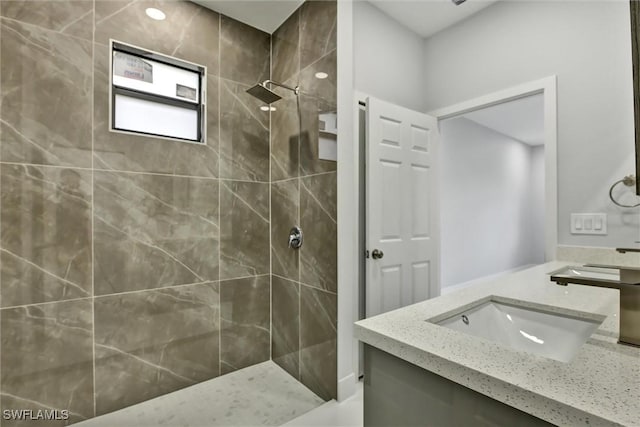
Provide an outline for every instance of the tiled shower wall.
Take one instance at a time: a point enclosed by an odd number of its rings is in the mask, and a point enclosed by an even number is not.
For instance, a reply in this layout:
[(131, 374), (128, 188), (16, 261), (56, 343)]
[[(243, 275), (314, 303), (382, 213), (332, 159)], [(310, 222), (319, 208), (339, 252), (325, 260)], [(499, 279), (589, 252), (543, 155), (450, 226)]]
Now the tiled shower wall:
[[(270, 35), (186, 1), (0, 1), (0, 6), (0, 263), (0, 409), (69, 409), (72, 421), (106, 413), (270, 358), (270, 206), (269, 113), (261, 112), (259, 102), (245, 93), (245, 89), (270, 75)], [(108, 43), (111, 38), (208, 66), (207, 145), (200, 145), (108, 132)], [(323, 298), (335, 299), (335, 294), (304, 287), (303, 305), (311, 307)], [(336, 179), (320, 174), (306, 183), (305, 203), (312, 204), (325, 193), (312, 193), (317, 179)], [(144, 11), (152, 5), (165, 11), (166, 21), (149, 20)], [(3, 427), (20, 423), (1, 420)]]
[[(336, 1), (307, 1), (272, 36), (272, 78), (292, 86), (300, 85), (299, 103), (291, 93), (273, 105), (278, 109), (271, 113), (271, 232), (273, 328), (272, 339), (272, 356), (274, 361), (324, 399), (335, 398), (337, 393), (336, 343), (337, 339), (337, 267), (336, 162), (318, 159), (318, 147), (319, 113), (336, 112)], [(298, 252), (287, 248), (287, 238), (290, 227), (299, 224), (304, 234), (304, 244)], [(315, 78), (317, 72), (324, 72), (329, 76), (324, 79)]]

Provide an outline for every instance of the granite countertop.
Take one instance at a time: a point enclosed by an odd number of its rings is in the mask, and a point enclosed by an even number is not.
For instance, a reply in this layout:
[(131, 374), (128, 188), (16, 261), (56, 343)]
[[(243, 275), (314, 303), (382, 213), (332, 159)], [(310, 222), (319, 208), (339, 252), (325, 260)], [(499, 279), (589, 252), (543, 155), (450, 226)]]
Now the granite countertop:
[[(355, 337), (366, 343), (455, 382), (554, 424), (561, 425), (615, 425), (640, 426), (640, 348), (617, 344), (618, 331), (619, 291), (615, 290), (575, 285), (563, 287), (551, 282), (547, 273), (567, 265), (579, 265), (578, 263), (550, 262), (545, 264), (515, 273), (468, 288), (357, 322), (355, 326)], [(572, 361), (565, 363), (510, 348), (484, 339), (448, 329), (425, 321), (488, 296), (494, 296), (551, 307), (559, 313), (583, 312), (607, 316), (601, 326), (581, 348)]]

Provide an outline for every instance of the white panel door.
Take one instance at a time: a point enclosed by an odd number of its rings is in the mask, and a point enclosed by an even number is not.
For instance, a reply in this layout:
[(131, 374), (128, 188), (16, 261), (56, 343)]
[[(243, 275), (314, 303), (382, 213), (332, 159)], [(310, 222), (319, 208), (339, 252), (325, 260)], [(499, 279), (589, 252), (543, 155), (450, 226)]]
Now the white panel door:
[(368, 249), (366, 291), (366, 318), (436, 296), (439, 292), (438, 276), (439, 250), (435, 167), (438, 138), (437, 120), (433, 117), (369, 97), (367, 102), (366, 227)]

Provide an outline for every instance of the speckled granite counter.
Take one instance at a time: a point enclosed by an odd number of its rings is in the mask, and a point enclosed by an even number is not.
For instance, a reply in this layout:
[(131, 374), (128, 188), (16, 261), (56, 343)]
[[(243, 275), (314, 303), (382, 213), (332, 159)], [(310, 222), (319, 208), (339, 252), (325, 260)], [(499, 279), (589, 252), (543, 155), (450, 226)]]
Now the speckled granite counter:
[[(569, 264), (565, 262), (551, 262), (463, 290), (357, 322), (354, 335), (361, 341), (457, 383), (556, 425), (613, 425), (640, 426), (640, 349), (617, 344), (619, 294), (617, 290), (572, 285), (561, 287), (550, 281), (547, 273)], [(492, 295), (552, 307), (559, 313), (575, 311), (607, 315), (601, 326), (582, 347), (572, 362), (564, 363), (532, 354), (521, 352), (499, 344), (439, 326), (426, 320)]]

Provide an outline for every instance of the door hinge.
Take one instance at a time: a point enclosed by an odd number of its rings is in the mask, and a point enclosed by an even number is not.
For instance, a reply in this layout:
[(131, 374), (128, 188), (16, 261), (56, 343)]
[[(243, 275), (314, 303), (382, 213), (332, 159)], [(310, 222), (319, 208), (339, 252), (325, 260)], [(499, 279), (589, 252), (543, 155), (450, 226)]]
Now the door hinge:
[(366, 250), (365, 253), (365, 257), (366, 259), (370, 258), (370, 254), (369, 250)]

